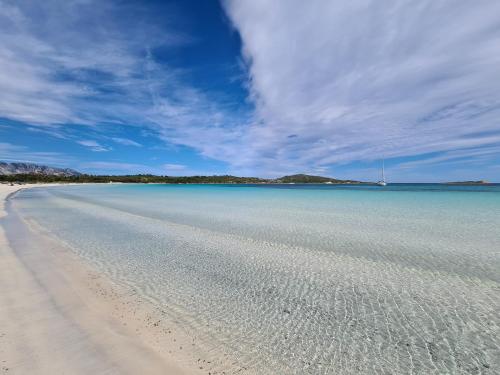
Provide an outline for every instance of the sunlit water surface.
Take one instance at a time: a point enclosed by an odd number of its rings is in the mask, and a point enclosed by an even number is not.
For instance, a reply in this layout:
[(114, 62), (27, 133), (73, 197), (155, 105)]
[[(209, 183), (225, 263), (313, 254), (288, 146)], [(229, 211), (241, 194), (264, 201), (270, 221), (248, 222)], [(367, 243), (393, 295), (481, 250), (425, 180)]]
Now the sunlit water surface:
[[(13, 199), (13, 208), (26, 218), (33, 220), (70, 245), (74, 251), (116, 282), (135, 290), (164, 311), (188, 333), (196, 336), (198, 345), (215, 356), (223, 353), (234, 366), (223, 369), (230, 373), (291, 374), (449, 374), (500, 373), (500, 187), (452, 187), (440, 185), (395, 185), (384, 188), (368, 186), (285, 185), (281, 186), (205, 185), (87, 185), (24, 190)], [(210, 371), (221, 370), (215, 357)]]

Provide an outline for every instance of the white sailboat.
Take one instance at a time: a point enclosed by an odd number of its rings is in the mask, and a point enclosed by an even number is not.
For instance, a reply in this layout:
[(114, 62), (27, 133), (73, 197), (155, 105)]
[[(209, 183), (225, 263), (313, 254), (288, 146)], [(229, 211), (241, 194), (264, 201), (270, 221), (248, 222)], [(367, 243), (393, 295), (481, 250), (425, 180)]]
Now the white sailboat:
[(382, 180), (378, 181), (377, 184), (377, 185), (382, 186), (386, 186), (387, 184), (385, 180), (385, 173), (384, 162), (384, 158), (382, 161)]

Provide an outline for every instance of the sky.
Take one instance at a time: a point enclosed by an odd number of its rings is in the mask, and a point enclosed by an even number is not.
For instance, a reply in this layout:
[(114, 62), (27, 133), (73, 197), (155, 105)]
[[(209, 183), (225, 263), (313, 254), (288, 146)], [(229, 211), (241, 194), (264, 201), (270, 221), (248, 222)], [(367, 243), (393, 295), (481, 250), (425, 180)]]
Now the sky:
[(500, 1), (483, 0), (335, 0), (184, 0), (134, 1), (64, 0), (0, 0), (0, 159), (74, 168), (84, 173), (103, 174), (153, 173), (162, 175), (227, 174), (267, 177), (304, 173), (370, 181), (380, 179), (381, 159), (385, 160), (387, 179), (396, 182), (427, 182), (483, 179), (500, 183)]

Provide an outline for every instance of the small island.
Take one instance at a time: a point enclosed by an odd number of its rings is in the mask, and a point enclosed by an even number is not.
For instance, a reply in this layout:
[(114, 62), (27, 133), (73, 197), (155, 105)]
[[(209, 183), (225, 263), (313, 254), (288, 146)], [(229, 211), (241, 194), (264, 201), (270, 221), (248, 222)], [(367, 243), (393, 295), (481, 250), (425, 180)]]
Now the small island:
[(477, 181), (465, 181), (451, 182), (447, 182), (443, 184), (450, 185), (489, 185), (492, 183), (483, 180), (479, 180)]

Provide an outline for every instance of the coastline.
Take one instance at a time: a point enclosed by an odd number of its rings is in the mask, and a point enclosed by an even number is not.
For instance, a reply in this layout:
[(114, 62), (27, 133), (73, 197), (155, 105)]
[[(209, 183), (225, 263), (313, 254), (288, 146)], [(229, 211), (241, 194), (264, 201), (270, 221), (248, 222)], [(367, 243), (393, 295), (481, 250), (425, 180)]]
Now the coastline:
[[(188, 355), (183, 355), (182, 346), (187, 340), (159, 317), (142, 303), (87, 265), (75, 254), (61, 246), (48, 236), (31, 242), (23, 236), (16, 236), (17, 247), (12, 245), (5, 227), (7, 214), (5, 205), (7, 197), (21, 189), (50, 185), (38, 184), (11, 186), (1, 184), (0, 192), (0, 373), (19, 374), (31, 373), (44, 374), (67, 373), (76, 374), (99, 373), (126, 374), (208, 374), (199, 363), (194, 365)], [(32, 230), (31, 223), (22, 230)]]

